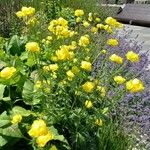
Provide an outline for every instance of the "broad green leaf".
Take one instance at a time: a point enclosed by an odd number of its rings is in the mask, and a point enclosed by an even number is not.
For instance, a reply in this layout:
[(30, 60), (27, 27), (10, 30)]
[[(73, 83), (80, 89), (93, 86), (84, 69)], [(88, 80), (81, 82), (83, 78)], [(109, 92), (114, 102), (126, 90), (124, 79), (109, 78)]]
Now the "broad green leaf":
[(31, 67), (36, 64), (36, 63), (34, 55), (30, 54), (29, 53), (28, 58), (26, 64), (27, 66)]
[(68, 143), (64, 137), (63, 135), (59, 135), (58, 131), (57, 130), (57, 129), (52, 126), (50, 127), (49, 128), (49, 129), (52, 133), (54, 137), (53, 138), (54, 140), (58, 140), (62, 142), (64, 142), (68, 144)]
[(2, 127), (10, 123), (10, 119), (5, 110), (0, 116), (0, 127)]
[(20, 138), (24, 137), (23, 136), (19, 128), (18, 129), (18, 125), (12, 125), (8, 127), (3, 129), (0, 129), (0, 134), (6, 136)]
[(23, 88), (22, 97), (23, 95), (24, 101), (25, 103), (29, 105), (35, 105), (39, 103), (40, 101), (41, 100), (37, 98), (39, 97), (35, 97), (35, 93), (33, 92), (34, 90), (34, 83), (29, 80), (27, 80), (24, 85)]
[(6, 85), (0, 84), (0, 99), (2, 99), (3, 98), (3, 94), (5, 90)]
[(32, 112), (29, 110), (27, 110), (19, 106), (15, 106), (12, 110), (12, 113), (15, 114), (19, 114), (26, 117), (30, 115), (31, 115)]
[(0, 147), (3, 147), (7, 142), (7, 140), (1, 136), (0, 137)]

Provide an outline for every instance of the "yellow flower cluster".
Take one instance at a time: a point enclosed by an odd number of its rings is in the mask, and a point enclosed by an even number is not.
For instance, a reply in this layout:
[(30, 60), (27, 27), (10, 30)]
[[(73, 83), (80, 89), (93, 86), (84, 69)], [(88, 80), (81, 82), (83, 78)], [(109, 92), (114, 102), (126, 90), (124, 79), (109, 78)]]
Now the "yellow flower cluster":
[(0, 76), (1, 78), (5, 79), (9, 79), (13, 76), (16, 71), (16, 68), (12, 67), (5, 67), (2, 71), (1, 69)]
[(94, 14), (90, 13), (88, 15), (88, 21), (92, 22), (93, 20), (93, 15)]
[(70, 46), (66, 45), (62, 45), (61, 47), (60, 45), (60, 49), (56, 51), (56, 56), (58, 60), (69, 60), (74, 58), (74, 52), (70, 50), (72, 50), (76, 48), (76, 46), (74, 45), (68, 45)]
[(39, 52), (40, 51), (40, 47), (38, 43), (36, 42), (28, 42), (25, 46), (27, 51), (29, 52), (33, 52), (34, 53), (35, 52)]
[(111, 55), (109, 58), (110, 60), (119, 64), (122, 64), (123, 62), (123, 58), (115, 54)]
[(116, 76), (115, 75), (114, 80), (117, 84), (122, 84), (127, 80), (121, 76)]
[(142, 82), (143, 81), (138, 80), (140, 79), (134, 78), (136, 79), (130, 80), (126, 83), (126, 87), (128, 91), (129, 90), (132, 94), (133, 93), (139, 92), (144, 90), (144, 86)]
[(108, 45), (113, 46), (117, 46), (119, 43), (117, 39), (108, 39), (107, 42)]
[(44, 147), (47, 143), (49, 141), (53, 139), (53, 134), (48, 130), (48, 126), (47, 128), (45, 121), (44, 123), (44, 120), (40, 119), (39, 120), (35, 120), (31, 126), (31, 128), (28, 133), (31, 137), (36, 138), (36, 142), (38, 145), (38, 147)]
[(90, 42), (89, 37), (88, 35), (83, 35), (85, 36), (81, 36), (79, 40), (79, 46), (83, 46), (84, 47), (88, 46)]
[(107, 17), (105, 21), (105, 23), (115, 28), (122, 28), (123, 26), (124, 25), (118, 22), (117, 21), (117, 20), (111, 17)]
[(48, 30), (58, 37), (59, 38), (66, 38), (71, 37), (76, 33), (73, 31), (69, 30), (68, 23), (68, 21), (61, 17), (59, 19), (53, 20), (51, 21), (49, 26), (48, 29)]
[(139, 55), (138, 54), (133, 52), (134, 51), (128, 51), (126, 55), (127, 60), (128, 60), (132, 62), (138, 62), (139, 60)]
[(11, 121), (12, 124), (16, 124), (22, 121), (22, 116), (19, 114), (15, 114), (17, 115), (14, 115)]
[(16, 14), (18, 18), (22, 18), (27, 16), (31, 16), (35, 14), (35, 8), (29, 7), (22, 7), (21, 11), (18, 11)]
[(47, 66), (44, 66), (43, 69), (45, 71), (50, 71), (54, 72), (58, 70), (59, 67), (58, 64), (51, 64)]

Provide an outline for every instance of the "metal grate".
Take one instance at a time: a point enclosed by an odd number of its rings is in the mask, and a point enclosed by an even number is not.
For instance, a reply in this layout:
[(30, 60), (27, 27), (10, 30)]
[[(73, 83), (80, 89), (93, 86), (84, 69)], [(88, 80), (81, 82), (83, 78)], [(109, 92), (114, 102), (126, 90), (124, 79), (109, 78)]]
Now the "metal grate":
[(138, 4), (150, 4), (150, 0), (135, 0), (135, 2), (133, 3)]

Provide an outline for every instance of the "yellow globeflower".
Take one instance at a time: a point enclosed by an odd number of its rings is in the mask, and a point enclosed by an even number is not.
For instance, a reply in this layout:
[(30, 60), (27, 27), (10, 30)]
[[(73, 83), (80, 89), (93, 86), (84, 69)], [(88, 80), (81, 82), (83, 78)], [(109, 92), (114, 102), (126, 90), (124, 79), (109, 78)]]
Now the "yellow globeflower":
[(74, 74), (71, 70), (67, 71), (66, 73), (68, 77), (68, 80), (72, 80), (73, 79), (75, 75)]
[(96, 34), (98, 30), (98, 28), (96, 27), (92, 27), (91, 30), (92, 33)]
[(21, 11), (27, 16), (30, 15), (34, 15), (35, 13), (35, 8), (29, 7), (22, 7)]
[(45, 120), (40, 119), (39, 120), (35, 120), (31, 126), (31, 128), (28, 133), (31, 137), (37, 137), (48, 134), (48, 127), (47, 127), (45, 122), (43, 121)]
[(121, 84), (125, 82), (127, 80), (121, 76), (116, 76), (115, 75), (114, 80), (117, 84)]
[(87, 71), (91, 71), (92, 69), (92, 64), (91, 63), (86, 61), (82, 61), (81, 64), (81, 68)]
[[(104, 26), (104, 30), (106, 30), (108, 33), (112, 33), (113, 31), (112, 28), (109, 25), (106, 25)], [(111, 42), (113, 42), (111, 41)], [(111, 43), (111, 44), (113, 44)]]
[(22, 11), (18, 11), (16, 14), (17, 17), (19, 18), (23, 18), (25, 15)]
[(77, 66), (73, 66), (71, 70), (74, 74), (78, 74), (80, 71), (78, 67)]
[(113, 46), (117, 46), (119, 44), (117, 39), (108, 39), (107, 42), (108, 45)]
[(106, 23), (111, 26), (115, 27), (117, 23), (116, 19), (115, 19), (111, 17), (107, 17), (105, 21), (105, 23)]
[(75, 10), (75, 16), (80, 17), (84, 15), (84, 11), (80, 9), (76, 9), (78, 10)]
[(39, 44), (36, 42), (28, 42), (25, 46), (27, 51), (30, 52), (39, 52), (40, 50)]
[(127, 60), (128, 60), (132, 62), (138, 62), (139, 60), (139, 55), (138, 54), (133, 52), (134, 51), (131, 51), (127, 52), (126, 56)]
[(85, 101), (85, 106), (86, 108), (90, 108), (94, 106), (93, 105), (92, 101), (88, 100)]
[(144, 90), (144, 86), (142, 82), (143, 81), (138, 80), (140, 79), (134, 78), (136, 79), (130, 80), (126, 83), (126, 87), (128, 91), (129, 90), (132, 94), (133, 93), (139, 92)]
[(122, 64), (123, 62), (123, 58), (115, 54), (111, 55), (109, 58), (110, 60), (119, 64)]
[(83, 21), (83, 25), (86, 29), (87, 28), (90, 26), (90, 23), (86, 21)]
[(38, 147), (44, 147), (47, 143), (48, 142), (53, 139), (53, 134), (50, 132), (47, 133), (47, 134), (39, 136), (38, 138), (37, 136), (36, 142), (38, 145)]
[(103, 121), (100, 119), (96, 119), (95, 124), (99, 126), (102, 126), (103, 125)]
[(77, 23), (79, 23), (83, 20), (82, 19), (81, 17), (77, 17), (76, 20)]
[(20, 122), (21, 122), (22, 118), (23, 117), (19, 114), (15, 114), (17, 115), (14, 115), (11, 122), (12, 124), (16, 124)]
[(102, 24), (97, 24), (96, 27), (100, 29), (104, 29), (105, 26)]
[(88, 35), (84, 35), (86, 36), (81, 36), (80, 40), (79, 41), (79, 45), (85, 47), (88, 45), (89, 45), (90, 42), (89, 37)]
[(92, 82), (87, 81), (87, 82), (82, 85), (83, 90), (88, 93), (92, 92), (94, 88), (94, 83)]
[(13, 76), (16, 71), (16, 68), (12, 67), (8, 67), (4, 68), (2, 71), (1, 69), (0, 76), (0, 77), (5, 79), (9, 79)]

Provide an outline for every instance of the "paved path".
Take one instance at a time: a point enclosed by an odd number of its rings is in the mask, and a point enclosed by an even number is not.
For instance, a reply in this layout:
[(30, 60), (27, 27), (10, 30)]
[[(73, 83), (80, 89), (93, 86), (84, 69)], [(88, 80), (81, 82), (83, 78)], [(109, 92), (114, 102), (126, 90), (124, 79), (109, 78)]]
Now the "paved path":
[(126, 25), (129, 29), (133, 30), (132, 37), (133, 39), (137, 34), (138, 36), (137, 40), (140, 42), (144, 42), (143, 49), (143, 51), (145, 51), (149, 50), (149, 54), (150, 52), (150, 27), (146, 27), (136, 26), (130, 25)]

